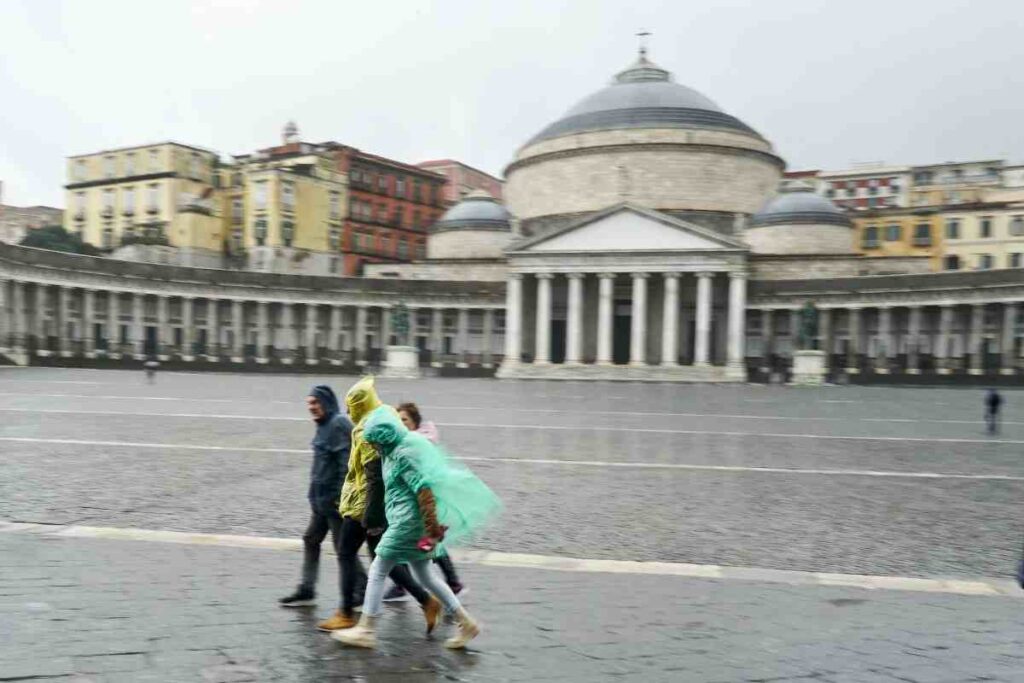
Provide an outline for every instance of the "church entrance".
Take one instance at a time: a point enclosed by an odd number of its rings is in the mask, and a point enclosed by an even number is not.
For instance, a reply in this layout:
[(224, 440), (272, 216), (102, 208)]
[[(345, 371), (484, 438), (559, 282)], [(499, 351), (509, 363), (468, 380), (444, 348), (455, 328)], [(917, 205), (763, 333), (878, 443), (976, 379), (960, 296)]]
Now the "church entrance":
[(619, 365), (629, 364), (630, 358), (631, 324), (632, 312), (631, 301), (617, 301), (614, 306), (612, 355), (613, 363)]
[(566, 348), (567, 320), (551, 320), (550, 340), (551, 346), (549, 350), (549, 357), (552, 363), (560, 364), (565, 362)]

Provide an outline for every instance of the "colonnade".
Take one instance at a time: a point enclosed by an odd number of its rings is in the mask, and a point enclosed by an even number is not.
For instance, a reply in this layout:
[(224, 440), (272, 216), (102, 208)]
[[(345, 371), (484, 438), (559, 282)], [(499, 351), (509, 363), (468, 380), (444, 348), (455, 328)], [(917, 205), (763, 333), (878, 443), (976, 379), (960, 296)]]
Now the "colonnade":
[[(817, 349), (824, 350), (832, 370), (855, 374), (863, 373), (949, 374), (1018, 374), (1024, 367), (1024, 301), (966, 302), (947, 301), (933, 304), (866, 303), (821, 306), (818, 311)], [(762, 370), (772, 370), (779, 359), (791, 358), (799, 332), (799, 308), (774, 306), (753, 308), (749, 315), (748, 356), (759, 359)]]
[[(679, 367), (683, 360), (683, 343), (690, 344), (689, 333), (692, 321), (692, 367), (708, 367), (724, 356), (725, 366), (743, 371), (746, 301), (746, 272), (738, 269), (727, 271), (676, 272), (516, 272), (508, 278), (506, 294), (507, 327), (504, 371), (512, 370), (518, 364), (541, 368), (549, 366), (612, 365)], [(564, 322), (564, 339), (556, 346), (552, 338), (558, 310), (557, 322)], [(726, 334), (714, 335), (715, 315), (724, 315)], [(615, 327), (628, 317), (628, 335), (617, 335)], [(713, 349), (712, 344), (724, 339), (724, 349)], [(728, 286), (715, 286), (727, 278)]]
[[(148, 358), (293, 364), (372, 364), (379, 361), (383, 347), (398, 341), (391, 327), (391, 303), (328, 304), (297, 300), (191, 296), (132, 290), (105, 290), (0, 278), (0, 351), (39, 356), (132, 359)], [(438, 364), (490, 366), (500, 361), (504, 319), (501, 308), (405, 303), (409, 313), (409, 340), (421, 348), (423, 360)]]

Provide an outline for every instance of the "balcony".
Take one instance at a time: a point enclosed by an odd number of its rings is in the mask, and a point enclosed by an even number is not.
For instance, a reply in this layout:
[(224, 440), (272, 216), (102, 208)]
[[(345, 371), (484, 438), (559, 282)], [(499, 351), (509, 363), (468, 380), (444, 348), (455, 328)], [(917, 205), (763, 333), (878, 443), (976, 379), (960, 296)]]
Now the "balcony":
[(912, 241), (913, 246), (922, 247), (928, 247), (932, 246), (932, 239), (929, 237), (914, 237)]
[(375, 255), (378, 253), (376, 248), (374, 246), (361, 243), (358, 242), (352, 246), (350, 250), (353, 253), (367, 255)]
[(73, 215), (74, 220), (80, 222), (85, 220), (86, 216), (85, 212), (82, 210), (77, 210)]
[(102, 218), (109, 218), (113, 217), (114, 213), (113, 207), (109, 206), (102, 208), (101, 213)]
[(983, 173), (981, 174), (970, 174), (959, 176), (948, 176), (923, 180), (915, 179), (914, 184), (919, 187), (934, 186), (969, 185), (975, 185), (998, 184), (1000, 181), (1000, 174), (996, 173)]
[(880, 242), (876, 239), (872, 240), (864, 240), (862, 243), (862, 249), (876, 249), (880, 247)]

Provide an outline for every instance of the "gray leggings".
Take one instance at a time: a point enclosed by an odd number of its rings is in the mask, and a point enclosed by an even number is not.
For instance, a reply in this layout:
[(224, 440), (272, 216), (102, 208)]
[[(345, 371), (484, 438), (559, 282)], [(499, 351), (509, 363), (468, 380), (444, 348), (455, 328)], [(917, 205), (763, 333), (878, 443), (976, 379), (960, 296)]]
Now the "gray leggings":
[[(432, 569), (432, 562), (428, 560), (418, 560), (407, 563), (416, 581), (424, 588), (440, 600), (447, 613), (453, 613), (461, 607), (460, 602), (451, 589)], [(380, 615), (382, 611), (382, 602), (385, 579), (398, 562), (394, 560), (377, 555), (369, 568), (363, 611), (365, 615), (373, 617)]]

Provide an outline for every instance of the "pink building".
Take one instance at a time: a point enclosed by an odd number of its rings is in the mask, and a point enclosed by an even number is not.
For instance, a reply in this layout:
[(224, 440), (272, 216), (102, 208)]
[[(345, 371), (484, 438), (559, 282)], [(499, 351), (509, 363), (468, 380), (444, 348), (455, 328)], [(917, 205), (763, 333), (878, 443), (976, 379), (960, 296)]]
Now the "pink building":
[(445, 205), (453, 205), (475, 190), (483, 190), (498, 200), (502, 200), (502, 181), (484, 172), (455, 160), (449, 159), (443, 159), (423, 162), (416, 164), (421, 168), (445, 176), (448, 180), (443, 190), (442, 197)]

